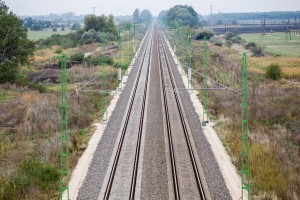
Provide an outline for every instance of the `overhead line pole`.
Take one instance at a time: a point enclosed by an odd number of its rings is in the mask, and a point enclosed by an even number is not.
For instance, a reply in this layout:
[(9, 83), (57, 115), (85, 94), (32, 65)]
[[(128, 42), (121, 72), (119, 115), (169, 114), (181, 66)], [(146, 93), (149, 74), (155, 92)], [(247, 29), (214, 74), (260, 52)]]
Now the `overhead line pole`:
[(190, 28), (187, 33), (187, 38), (188, 42), (187, 40), (188, 50), (188, 89), (192, 88), (192, 71), (191, 69), (192, 65), (191, 67), (192, 63), (192, 39)]
[(121, 48), (122, 43), (121, 38), (121, 26), (118, 30), (118, 61), (119, 59), (118, 66), (118, 84), (119, 90), (122, 90), (122, 75), (121, 60), (122, 60), (121, 56), (122, 52), (121, 53), (122, 49), (122, 46)]
[(244, 192), (246, 191), (248, 196), (247, 200), (250, 200), (250, 170), (249, 149), (249, 120), (248, 122), (249, 114), (249, 105), (248, 84), (248, 74), (247, 70), (248, 66), (247, 59), (247, 54), (243, 52), (242, 63), (242, 115), (242, 138), (241, 136), (242, 142), (242, 150), (241, 154), (242, 158), (241, 167), (241, 183), (242, 185), (241, 190), (242, 199), (244, 199)]
[[(204, 75), (207, 77), (205, 78), (204, 79), (204, 88), (208, 88), (208, 71), (207, 54), (207, 50), (206, 35), (204, 38), (204, 46), (203, 57), (204, 71)], [(203, 113), (202, 126), (206, 126), (207, 125), (205, 124), (209, 122), (208, 117), (208, 90), (204, 90), (204, 104)]]
[(103, 41), (102, 48), (102, 72), (103, 70), (102, 79), (102, 91), (104, 91), (104, 92), (100, 94), (102, 94), (102, 119), (105, 123), (107, 120), (107, 94), (105, 93), (106, 89), (107, 89), (106, 86), (106, 35), (104, 31), (102, 34), (102, 43)]
[(69, 200), (69, 159), (68, 144), (69, 140), (68, 129), (68, 106), (67, 102), (66, 85), (67, 84), (66, 79), (66, 62), (67, 58), (65, 53), (64, 52), (61, 56), (61, 108), (60, 129), (60, 133), (61, 131), (60, 138), (60, 184), (59, 188), (60, 194), (60, 200), (62, 200), (64, 190), (65, 191), (67, 191), (67, 196)]

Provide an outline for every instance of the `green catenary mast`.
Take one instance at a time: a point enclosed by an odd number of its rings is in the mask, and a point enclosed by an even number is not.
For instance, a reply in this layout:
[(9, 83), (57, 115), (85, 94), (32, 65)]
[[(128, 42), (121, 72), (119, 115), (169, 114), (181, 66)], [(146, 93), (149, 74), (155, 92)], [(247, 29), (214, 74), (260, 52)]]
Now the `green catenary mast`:
[(249, 113), (249, 104), (248, 85), (247, 58), (247, 54), (243, 52), (242, 63), (242, 131), (241, 129), (242, 135), (242, 150), (241, 154), (242, 158), (241, 168), (242, 188), (241, 186), (242, 192), (241, 190), (242, 199), (244, 199), (244, 192), (247, 191), (248, 199), (249, 200), (250, 200), (250, 171), (249, 150), (249, 125), (248, 121)]
[(106, 78), (106, 54), (106, 35), (104, 31), (102, 34), (102, 117), (103, 121), (107, 121), (107, 99)]
[(118, 61), (119, 59), (118, 66), (118, 82), (119, 90), (122, 90), (122, 75), (121, 62), (121, 58), (122, 60), (121, 56), (122, 52), (121, 54), (122, 49), (121, 44), (122, 46), (121, 35), (121, 28), (119, 28), (118, 31)]
[(205, 90), (203, 91), (204, 93), (204, 104), (203, 113), (202, 126), (206, 126), (206, 124), (208, 121), (208, 67), (207, 54), (207, 50), (206, 35), (204, 38), (204, 44), (203, 59), (204, 71), (204, 75), (207, 77), (204, 77), (204, 86)]
[(188, 87), (189, 89), (192, 88), (192, 68), (191, 70), (192, 66), (192, 39), (191, 32), (189, 29), (187, 34), (188, 54), (188, 80), (189, 78)]
[(61, 85), (62, 89), (61, 94), (61, 106), (60, 133), (61, 131), (60, 140), (60, 188), (59, 186), (60, 194), (60, 199), (62, 200), (63, 192), (67, 190), (67, 196), (69, 200), (69, 188), (68, 184), (69, 180), (69, 172), (68, 143), (69, 139), (68, 132), (68, 111), (66, 88), (66, 60), (67, 58), (65, 53), (64, 52), (61, 56)]

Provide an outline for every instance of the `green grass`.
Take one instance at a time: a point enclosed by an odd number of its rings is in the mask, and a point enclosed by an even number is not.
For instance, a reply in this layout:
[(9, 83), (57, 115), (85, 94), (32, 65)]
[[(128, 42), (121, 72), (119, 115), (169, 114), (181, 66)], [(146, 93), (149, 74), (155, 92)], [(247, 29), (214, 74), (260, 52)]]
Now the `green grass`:
[(28, 31), (28, 38), (31, 40), (45, 39), (49, 37), (54, 34), (58, 34), (63, 35), (70, 33), (70, 31), (59, 31), (55, 32), (48, 30), (45, 30), (41, 31)]
[(298, 35), (294, 35), (292, 32), (292, 40), (286, 40), (286, 34), (284, 33), (275, 33), (274, 35), (268, 34), (266, 35), (262, 38), (260, 34), (242, 34), (242, 38), (246, 40), (248, 42), (254, 42), (261, 46), (265, 47), (265, 50), (276, 55), (285, 55), (300, 56), (300, 36)]

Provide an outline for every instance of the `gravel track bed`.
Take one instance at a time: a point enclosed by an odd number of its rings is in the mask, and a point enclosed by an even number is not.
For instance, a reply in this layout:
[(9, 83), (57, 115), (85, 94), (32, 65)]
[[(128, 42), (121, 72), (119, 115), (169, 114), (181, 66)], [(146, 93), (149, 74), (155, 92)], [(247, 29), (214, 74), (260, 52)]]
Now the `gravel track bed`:
[[(201, 127), (201, 125), (198, 114), (196, 112), (187, 90), (183, 90), (179, 93), (181, 99), (188, 122), (191, 131), (196, 145), (197, 152), (201, 160), (201, 163), (210, 192), (212, 199), (217, 200), (232, 199), (227, 188), (223, 177), (214, 155)], [(166, 40), (164, 44), (166, 47), (167, 55), (168, 55), (171, 66), (172, 71), (178, 88), (183, 88), (185, 87), (182, 80), (181, 76), (177, 68), (174, 60), (167, 46)]]
[[(158, 62), (158, 58), (154, 52), (151, 59), (152, 65), (150, 69), (149, 94), (147, 108), (148, 110), (147, 115), (143, 161), (143, 173), (141, 183), (141, 199), (169, 199), (169, 191), (167, 171), (166, 150), (164, 131), (163, 111), (161, 97), (161, 85), (159, 75)], [(86, 199), (91, 200), (98, 199), (99, 194), (111, 159), (126, 110), (134, 83), (141, 61), (141, 57), (146, 45), (146, 39), (138, 57), (130, 73), (126, 84), (101, 138), (96, 150), (84, 181), (78, 195), (78, 199)], [(181, 99), (187, 119), (196, 147), (210, 192), (212, 199), (231, 199), (231, 197), (209, 144), (202, 130), (200, 121), (187, 90), (183, 90), (180, 94)], [(185, 88), (180, 74), (176, 67), (175, 63), (168, 48), (166, 48), (171, 65), (172, 70), (176, 83), (179, 88)], [(166, 41), (163, 42), (167, 46)]]
[(116, 141), (119, 132), (121, 127), (123, 118), (125, 115), (126, 108), (133, 88), (134, 83), (141, 61), (141, 56), (145, 48), (146, 44), (146, 39), (137, 58), (137, 59), (130, 73), (125, 87), (122, 92), (115, 108), (104, 131), (102, 138), (98, 144), (90, 166), (89, 167), (87, 174), (81, 188), (79, 189), (79, 193), (77, 199), (83, 200), (84, 199), (92, 200), (97, 199), (110, 161)]
[(155, 40), (153, 44), (153, 49), (151, 61), (151, 65), (149, 87), (149, 92), (147, 110), (147, 116), (145, 136), (144, 152), (143, 165), (143, 171), (141, 193), (141, 199), (169, 199), (168, 194), (168, 182), (166, 156), (165, 149), (165, 145), (164, 132), (163, 111), (163, 107), (161, 98), (161, 84), (160, 79), (158, 59), (158, 55), (156, 49), (157, 42)]

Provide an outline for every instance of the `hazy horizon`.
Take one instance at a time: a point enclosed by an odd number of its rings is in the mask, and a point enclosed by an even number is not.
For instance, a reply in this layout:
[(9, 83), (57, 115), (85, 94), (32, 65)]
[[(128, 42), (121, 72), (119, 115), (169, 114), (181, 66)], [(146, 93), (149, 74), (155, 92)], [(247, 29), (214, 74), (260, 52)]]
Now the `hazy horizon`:
[(24, 0), (4, 0), (11, 10), (20, 16), (47, 15), (51, 13), (60, 14), (68, 12), (73, 12), (78, 15), (83, 14), (89, 14), (93, 13), (93, 8), (94, 6), (96, 15), (105, 14), (112, 14), (117, 16), (124, 15), (132, 15), (134, 9), (139, 8), (140, 10), (147, 9), (151, 11), (153, 15), (157, 16), (160, 11), (168, 9), (175, 5), (191, 5), (199, 14), (204, 15), (211, 14), (211, 4), (213, 13), (219, 13), (217, 12), (228, 13), (255, 12), (285, 11), (300, 11), (300, 5), (298, 0), (287, 0), (283, 2), (274, 3), (274, 1), (268, 0), (260, 1), (262, 0), (246, 0), (242, 3), (237, 0), (226, 1), (218, 0), (212, 0), (203, 2), (199, 4), (197, 0), (178, 1), (180, 0), (167, 0), (163, 1), (155, 0), (144, 2), (136, 0), (120, 0), (108, 1), (105, 5), (101, 5), (102, 0), (63, 0), (65, 1), (53, 0), (48, 2), (37, 0), (26, 0), (26, 4), (24, 4)]

